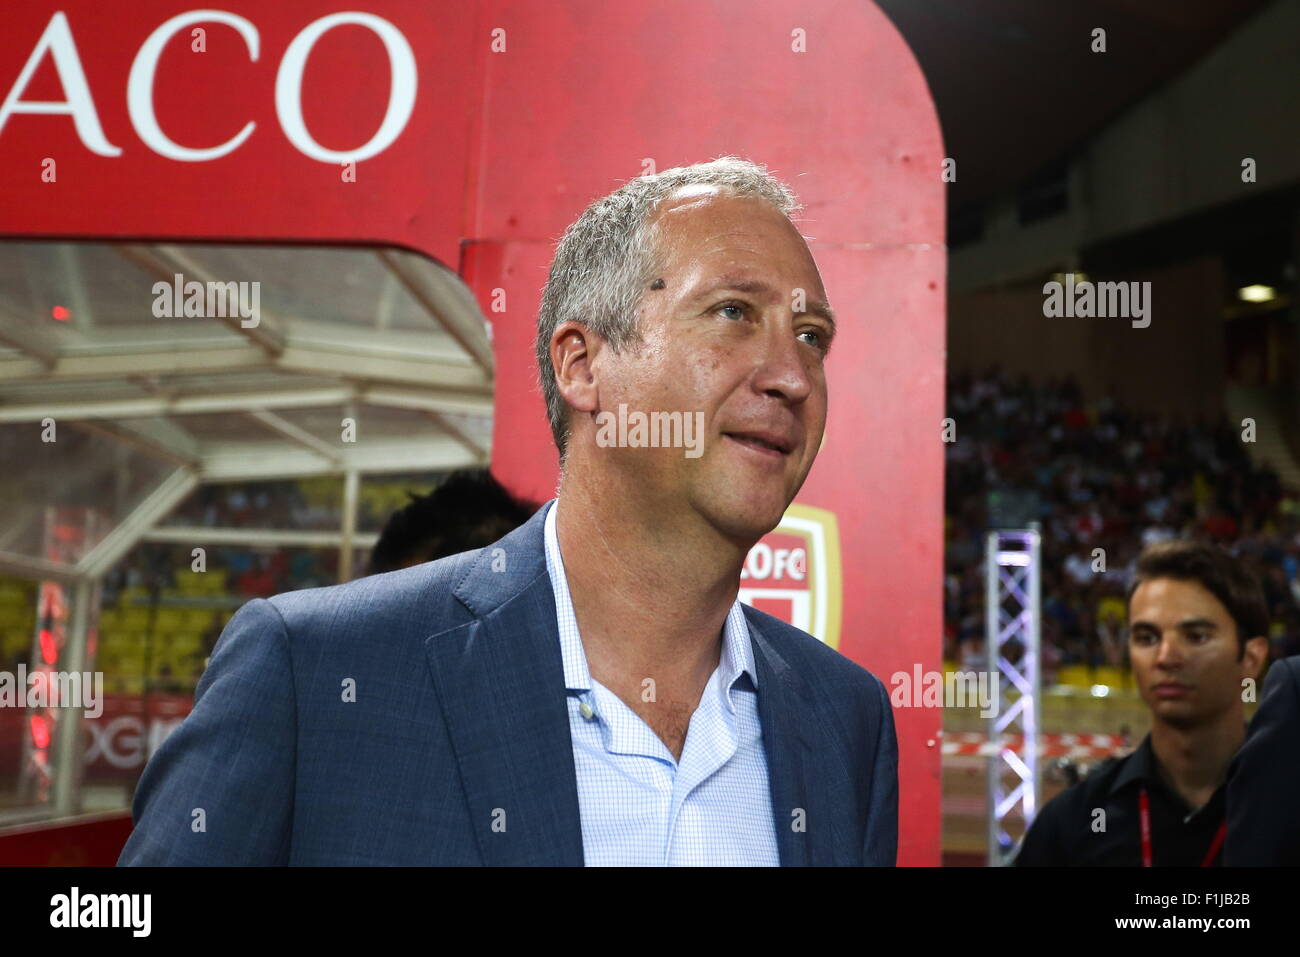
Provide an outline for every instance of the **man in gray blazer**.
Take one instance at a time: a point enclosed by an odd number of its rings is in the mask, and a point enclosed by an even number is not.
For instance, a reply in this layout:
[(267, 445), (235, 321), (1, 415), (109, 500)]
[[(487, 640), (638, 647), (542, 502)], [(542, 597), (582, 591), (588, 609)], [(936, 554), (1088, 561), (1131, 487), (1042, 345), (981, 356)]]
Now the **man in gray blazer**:
[(810, 251), (789, 218), (798, 208), (790, 190), (753, 163), (725, 158), (635, 179), (590, 206), (560, 239), (539, 312), (537, 347), (542, 387), (562, 466), (558, 496), (494, 546), (347, 584), (251, 601), (228, 624), (197, 690), (195, 709), (152, 758), (136, 791), (135, 828), (119, 863), (674, 865), (894, 864), (897, 844), (897, 744), (887, 695), (880, 680), (809, 635), (737, 601), (741, 567), (750, 548), (778, 523), (808, 474), (822, 441), (827, 406), (825, 363), (836, 325)]

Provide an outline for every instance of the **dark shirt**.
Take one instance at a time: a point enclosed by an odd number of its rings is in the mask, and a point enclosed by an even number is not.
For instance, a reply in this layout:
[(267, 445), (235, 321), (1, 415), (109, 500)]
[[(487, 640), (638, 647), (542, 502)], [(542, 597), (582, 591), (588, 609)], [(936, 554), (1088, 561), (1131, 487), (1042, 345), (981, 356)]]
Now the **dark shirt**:
[[(1083, 780), (1049, 801), (1035, 818), (1013, 863), (1018, 866), (1142, 866), (1142, 846), (1140, 830), (1140, 793), (1144, 785), (1149, 795), (1152, 866), (1201, 866), (1225, 817), (1225, 785), (1220, 786), (1205, 805), (1194, 811), (1160, 777), (1149, 734), (1131, 755), (1103, 763)], [(1222, 865), (1221, 845), (1211, 863)], [(1100, 816), (1094, 811), (1104, 808), (1104, 831), (1100, 829)]]

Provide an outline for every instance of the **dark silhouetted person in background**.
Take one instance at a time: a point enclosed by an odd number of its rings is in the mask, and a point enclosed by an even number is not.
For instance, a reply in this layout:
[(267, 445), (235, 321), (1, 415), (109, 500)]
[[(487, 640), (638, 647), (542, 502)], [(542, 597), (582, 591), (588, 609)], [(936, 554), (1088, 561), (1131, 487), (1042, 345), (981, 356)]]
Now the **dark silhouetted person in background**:
[(492, 544), (527, 521), (540, 505), (516, 499), (485, 469), (455, 471), (429, 494), (422, 496), (411, 495), (412, 501), (389, 518), (371, 555), (369, 573), (376, 574), (408, 567)]
[(1300, 866), (1300, 655), (1276, 661), (1267, 674), (1258, 711), (1253, 718), (1246, 740), (1233, 763), (1227, 791), (1228, 820), (1224, 863), (1230, 866)]

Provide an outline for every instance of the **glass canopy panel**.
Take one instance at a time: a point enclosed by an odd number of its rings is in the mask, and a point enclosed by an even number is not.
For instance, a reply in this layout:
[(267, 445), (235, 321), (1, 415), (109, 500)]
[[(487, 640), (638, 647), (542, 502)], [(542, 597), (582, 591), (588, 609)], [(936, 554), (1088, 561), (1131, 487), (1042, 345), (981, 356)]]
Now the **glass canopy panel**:
[[(325, 246), (279, 247), (208, 245), (184, 245), (185, 256), (201, 264), (205, 273), (218, 281), (259, 281), (262, 308), (286, 319), (305, 319), (317, 322), (340, 323), (357, 328), (405, 330), (442, 334), (435, 319), (410, 293), (375, 250)], [(446, 271), (424, 259), (421, 268)]]
[[(355, 408), (355, 447), (363, 449), (367, 442), (430, 442), (439, 440), (445, 433), (439, 424), (427, 414), (414, 410), (364, 405)], [(342, 450), (343, 419), (349, 414), (340, 406), (333, 408), (288, 409), (276, 412), (280, 417), (323, 441), (336, 445)]]
[(442, 417), (449, 427), (454, 428), (483, 449), (490, 449), (492, 440), (492, 420), (490, 416), (471, 415), (456, 413), (445, 413)]
[(163, 272), (151, 272), (128, 254), (134, 247), (119, 244), (39, 242), (0, 242), (0, 313), (12, 319), (36, 324), (39, 334), (51, 337), (63, 349), (127, 345), (134, 347), (163, 346), (175, 336), (187, 342), (204, 340), (238, 342), (242, 337), (219, 321), (203, 319), (167, 319), (154, 316), (155, 284), (162, 280)]
[(93, 424), (56, 420), (51, 424), (34, 423), (0, 424), (0, 500), (11, 505), (0, 512), (0, 551), (27, 557), (74, 563), (135, 509), (177, 466), (145, 453), (109, 435), (99, 432)]
[[(0, 494), (16, 505), (0, 517), (0, 556), (36, 558), (49, 553), (52, 527), (67, 538), (76, 525), (82, 552), (101, 539), (179, 466), (194, 465), (200, 478), (230, 487), (247, 478), (247, 489), (232, 495), (256, 498), (255, 487), (276, 490), (281, 499), (323, 481), (307, 503), (295, 503), (288, 526), (258, 518), (255, 526), (337, 530), (341, 520), (341, 468), (347, 463), (369, 472), (401, 474), (415, 468), (449, 468), (485, 459), (491, 440), (490, 416), (426, 411), (448, 406), (491, 409), (491, 374), (481, 364), (488, 351), (485, 325), (471, 294), (452, 271), (408, 251), (354, 247), (0, 241)], [(266, 337), (240, 329), (237, 319), (157, 317), (157, 285), (180, 273), (184, 281), (258, 283)], [(357, 418), (357, 445), (345, 445), (340, 432), (346, 415)], [(57, 442), (41, 443), (42, 420), (56, 422)], [(183, 505), (170, 522), (193, 522)]]
[(210, 483), (200, 486), (163, 522), (162, 526), (338, 532), (342, 518), (343, 479), (337, 476), (319, 476), (295, 481)]
[[(456, 349), (456, 341), (445, 332), (439, 312), (449, 309), (477, 311), (472, 297), (451, 271), (418, 255), (401, 251), (322, 246), (282, 247), (197, 244), (149, 246), (130, 243), (0, 242), (0, 315), (35, 325), (40, 335), (51, 339), (61, 350), (79, 347), (97, 350), (113, 345), (165, 347), (170, 342), (225, 344), (244, 342), (245, 337), (229, 323), (214, 318), (158, 317), (163, 295), (159, 282), (174, 288), (179, 273), (184, 295), (186, 282), (244, 283), (245, 304), (251, 306), (254, 282), (258, 309), (286, 323), (306, 322), (328, 328), (417, 333), (436, 346)], [(0, 359), (22, 354), (10, 342), (0, 343)]]

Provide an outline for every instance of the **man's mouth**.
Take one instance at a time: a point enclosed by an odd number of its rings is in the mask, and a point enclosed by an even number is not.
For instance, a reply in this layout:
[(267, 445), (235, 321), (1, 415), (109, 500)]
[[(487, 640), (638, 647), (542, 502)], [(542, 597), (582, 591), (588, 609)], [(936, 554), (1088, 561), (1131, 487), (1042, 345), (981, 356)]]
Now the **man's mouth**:
[(776, 434), (763, 432), (724, 432), (723, 435), (738, 443), (768, 455), (783, 456), (787, 455), (794, 449), (794, 443), (790, 440)]
[(1190, 691), (1189, 687), (1183, 684), (1175, 682), (1164, 682), (1154, 686), (1153, 691), (1156, 696), (1163, 699), (1172, 698), (1183, 697)]

